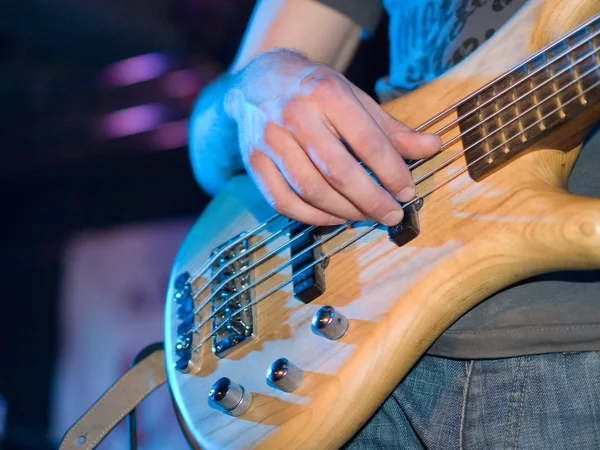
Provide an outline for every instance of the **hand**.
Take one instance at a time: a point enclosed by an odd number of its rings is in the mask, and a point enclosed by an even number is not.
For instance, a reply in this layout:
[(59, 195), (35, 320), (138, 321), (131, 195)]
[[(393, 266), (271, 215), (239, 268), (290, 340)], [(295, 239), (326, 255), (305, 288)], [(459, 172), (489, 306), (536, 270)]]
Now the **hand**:
[[(371, 98), (340, 74), (327, 66), (309, 61), (293, 51), (277, 50), (261, 54), (239, 72), (225, 98), (225, 111), (237, 123), (242, 161), (260, 191), (277, 212), (292, 219), (315, 225), (330, 225), (343, 223), (347, 220), (375, 220), (387, 226), (397, 225), (402, 219), (403, 211), (397, 200), (406, 202), (414, 198), (415, 190), (411, 175), (403, 159), (419, 159), (439, 151), (441, 143), (437, 136), (417, 133), (388, 114)], [(378, 185), (341, 143), (340, 138), (344, 139), (359, 159), (371, 169), (383, 186)]]

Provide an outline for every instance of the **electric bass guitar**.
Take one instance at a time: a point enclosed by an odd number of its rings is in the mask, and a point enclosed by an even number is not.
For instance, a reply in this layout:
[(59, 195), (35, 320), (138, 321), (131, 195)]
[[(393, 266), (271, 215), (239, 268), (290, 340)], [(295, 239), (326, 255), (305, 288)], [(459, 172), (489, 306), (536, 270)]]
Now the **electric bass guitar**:
[(231, 179), (225, 190), (210, 203), (181, 246), (172, 271), (165, 310), (165, 350), (168, 381), (184, 433), (194, 448), (215, 449), (264, 448), (339, 448), (364, 424), (440, 334), (469, 309), (504, 287), (526, 278), (553, 270), (600, 269), (600, 200), (571, 195), (564, 188), (587, 131), (597, 120), (600, 107), (600, 0), (529, 0), (514, 17), (472, 55), (436, 81), (383, 106), (393, 116), (419, 131), (435, 132), (443, 139), (443, 150), (433, 157), (409, 163), (417, 188), (417, 198), (404, 204), (405, 217), (400, 226), (389, 228), (368, 221), (321, 228), (295, 222), (274, 213), (246, 175)]

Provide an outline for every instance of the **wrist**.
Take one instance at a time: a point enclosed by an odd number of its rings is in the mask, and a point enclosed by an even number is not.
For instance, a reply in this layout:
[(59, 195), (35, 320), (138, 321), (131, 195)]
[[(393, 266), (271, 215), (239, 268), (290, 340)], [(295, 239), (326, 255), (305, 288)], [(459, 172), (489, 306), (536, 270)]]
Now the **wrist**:
[(231, 84), (231, 75), (226, 73), (214, 80), (202, 90), (195, 103), (190, 116), (189, 139), (189, 157), (195, 177), (202, 188), (210, 195), (215, 195), (233, 174), (243, 169), (239, 155), (237, 124), (224, 111), (224, 98)]
[(311, 72), (321, 64), (310, 61), (305, 55), (294, 49), (284, 48), (273, 48), (260, 53), (239, 70), (229, 73), (229, 84), (223, 98), (223, 111), (230, 119), (237, 122), (240, 116), (240, 106), (245, 102), (257, 104), (269, 94), (263, 90), (270, 84), (277, 86), (284, 79), (291, 89), (294, 83)]

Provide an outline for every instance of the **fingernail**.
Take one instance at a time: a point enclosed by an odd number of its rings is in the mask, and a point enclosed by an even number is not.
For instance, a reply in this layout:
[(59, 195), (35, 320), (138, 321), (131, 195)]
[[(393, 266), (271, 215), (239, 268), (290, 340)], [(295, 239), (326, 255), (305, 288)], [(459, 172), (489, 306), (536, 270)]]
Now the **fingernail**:
[(338, 225), (346, 222), (346, 220), (332, 215), (331, 217), (330, 215), (329, 225)]
[(427, 133), (425, 134), (421, 134), (421, 136), (424, 140), (428, 140), (431, 145), (436, 147), (440, 147), (442, 145), (442, 141), (441, 139), (438, 135), (431, 133)]
[(413, 199), (415, 195), (415, 189), (413, 186), (410, 186), (406, 187), (400, 192), (396, 195), (396, 197), (399, 201), (403, 202), (407, 202)]
[(392, 226), (396, 225), (400, 223), (404, 215), (403, 210), (399, 209), (401, 210), (396, 210), (392, 211), (383, 217), (382, 221), (380, 222), (387, 226)]

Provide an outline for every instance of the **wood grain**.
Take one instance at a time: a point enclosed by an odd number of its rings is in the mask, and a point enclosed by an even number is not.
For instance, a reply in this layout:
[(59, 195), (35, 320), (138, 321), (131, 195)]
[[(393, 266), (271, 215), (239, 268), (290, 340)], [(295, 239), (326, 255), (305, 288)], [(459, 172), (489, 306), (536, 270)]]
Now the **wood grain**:
[[(171, 288), (167, 294), (165, 322), (165, 344), (169, 383), (184, 429), (194, 447), (222, 449), (253, 448), (338, 448), (367, 420), (430, 345), (453, 322), (480, 301), (504, 287), (526, 277), (556, 269), (590, 269), (600, 267), (600, 200), (573, 196), (565, 191), (566, 182), (579, 150), (582, 136), (598, 115), (598, 108), (544, 140), (544, 148), (523, 156), (477, 184), (465, 173), (427, 197), (420, 215), (422, 235), (401, 249), (388, 241), (385, 230), (378, 229), (333, 257), (326, 270), (327, 292), (308, 306), (293, 299), (289, 286), (257, 305), (256, 338), (224, 359), (217, 359), (206, 345), (199, 354), (192, 374), (182, 374), (173, 370), (177, 322)], [(472, 56), (438, 80), (384, 107), (392, 114), (413, 128), (514, 66), (523, 59), (600, 11), (599, 0), (530, 0), (514, 18)], [(240, 232), (251, 228), (273, 214), (247, 177), (238, 177), (211, 203), (187, 237), (173, 266), (173, 277), (186, 270), (192, 272), (208, 259), (211, 249)], [(213, 382), (225, 375), (253, 392), (253, 404), (245, 414), (235, 419), (208, 407), (207, 396)], [(332, 305), (351, 319), (348, 333), (338, 341), (328, 341), (313, 334), (309, 326), (312, 315), (321, 305)], [(305, 380), (297, 391), (288, 394), (271, 388), (265, 383), (265, 373), (271, 362), (285, 356), (305, 371)], [(465, 165), (461, 158), (417, 188), (421, 192)], [(255, 277), (277, 265), (288, 255), (282, 254), (259, 268)], [(445, 157), (463, 149), (459, 142), (441, 156)], [(257, 296), (276, 281), (272, 281), (254, 290)], [(433, 165), (424, 165), (414, 175), (428, 171)], [(279, 281), (290, 272), (277, 276)]]

